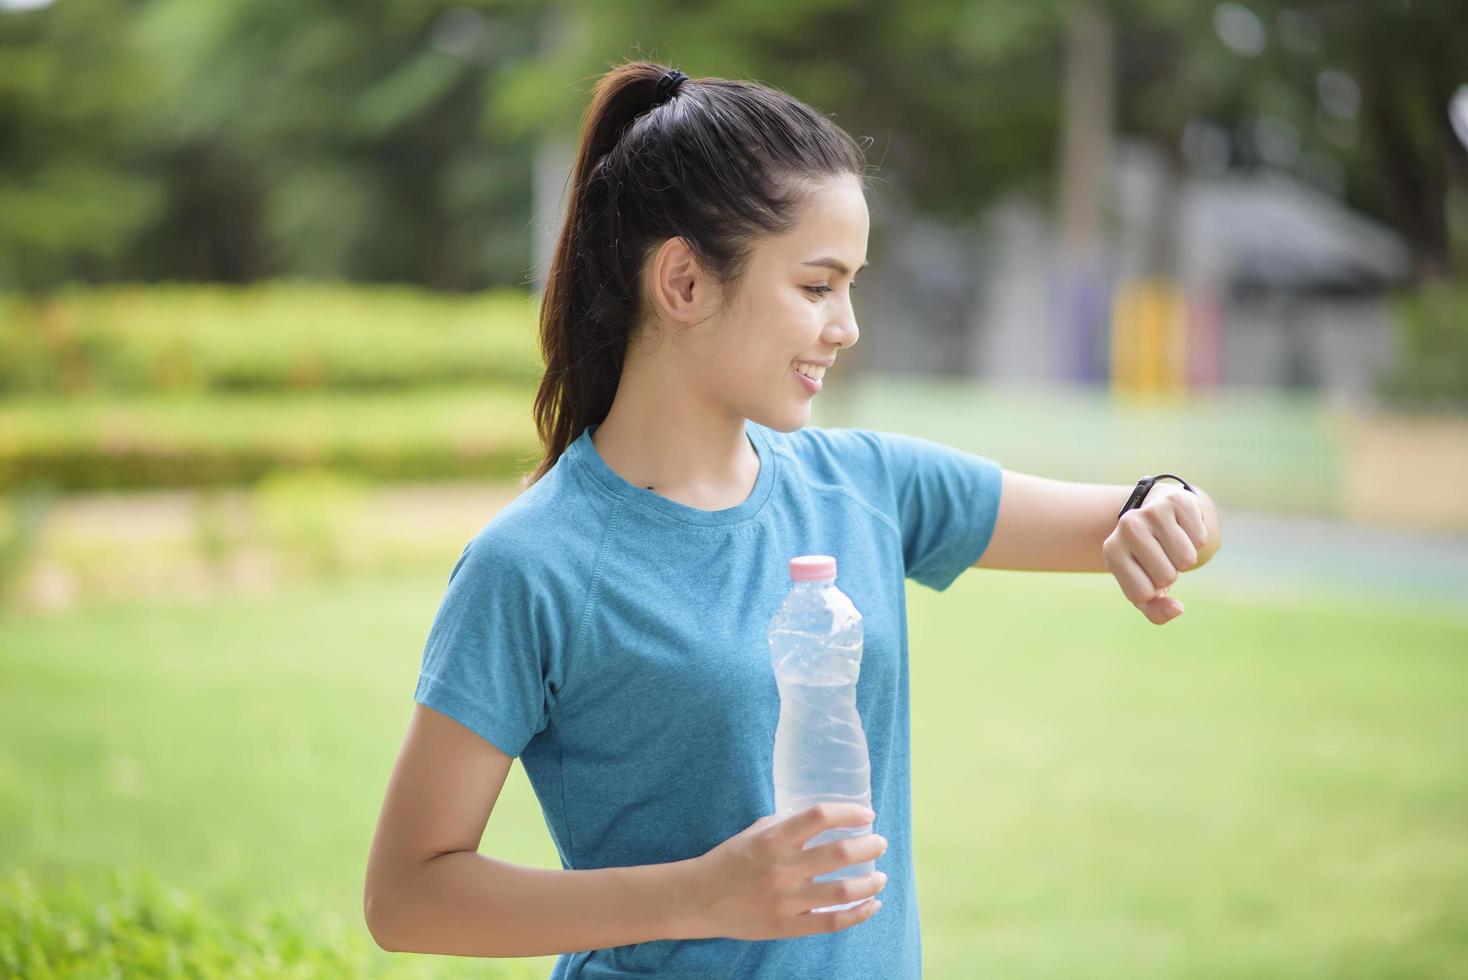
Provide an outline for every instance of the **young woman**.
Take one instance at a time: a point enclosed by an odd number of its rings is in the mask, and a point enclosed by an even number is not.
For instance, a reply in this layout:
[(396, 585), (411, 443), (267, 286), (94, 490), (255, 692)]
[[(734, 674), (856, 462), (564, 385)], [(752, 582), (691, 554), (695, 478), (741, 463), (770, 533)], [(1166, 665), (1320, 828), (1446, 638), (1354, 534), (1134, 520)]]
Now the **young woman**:
[[(384, 949), (490, 957), (559, 954), (552, 977), (919, 977), (921, 950), (910, 819), (909, 684), (904, 578), (941, 591), (984, 556), (1008, 568), (1114, 570), (1137, 606), (1169, 602), (1164, 590), (1207, 540), (1195, 494), (1158, 492), (1171, 526), (1100, 554), (1131, 488), (1061, 483), (1005, 472), (992, 460), (904, 434), (806, 426), (825, 370), (859, 339), (850, 296), (867, 258), (869, 221), (860, 148), (824, 116), (787, 95), (750, 82), (688, 77), (651, 62), (628, 62), (604, 76), (586, 113), (569, 203), (540, 309), (546, 368), (534, 409), (547, 454), (523, 491), (463, 549), (427, 638), (410, 726), (390, 782), (368, 863), (364, 914)], [(856, 698), (870, 753), (871, 799), (822, 805), (776, 821), (771, 763), (780, 702), (764, 630), (789, 585), (788, 559), (805, 553), (836, 556), (839, 585), (864, 615), (865, 643)], [(521, 758), (564, 867), (531, 869), (478, 853), (483, 834), (513, 759)], [(812, 877), (875, 858), (877, 874), (815, 884)], [(838, 826), (854, 836), (806, 849), (807, 840)], [(1164, 526), (1150, 500), (1146, 527)], [(1177, 613), (1158, 604), (1155, 622)]]

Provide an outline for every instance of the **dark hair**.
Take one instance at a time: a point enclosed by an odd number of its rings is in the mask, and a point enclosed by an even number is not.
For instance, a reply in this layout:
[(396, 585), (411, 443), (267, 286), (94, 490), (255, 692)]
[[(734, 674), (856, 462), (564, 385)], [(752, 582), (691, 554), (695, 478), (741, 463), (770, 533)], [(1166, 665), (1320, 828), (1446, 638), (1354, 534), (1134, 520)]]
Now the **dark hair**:
[(704, 270), (724, 288), (726, 302), (738, 289), (760, 237), (785, 234), (798, 222), (813, 182), (849, 174), (866, 179), (863, 150), (850, 135), (802, 101), (759, 83), (710, 77), (684, 80), (659, 102), (659, 82), (671, 69), (647, 60), (620, 64), (601, 77), (581, 122), (580, 143), (572, 170), (565, 217), (551, 260), (540, 308), (540, 343), (546, 366), (534, 403), (534, 415), (545, 456), (521, 484), (527, 486), (539, 480), (586, 427), (605, 419), (615, 395), (628, 346), (645, 312), (640, 271), (647, 256), (670, 237), (682, 237)]

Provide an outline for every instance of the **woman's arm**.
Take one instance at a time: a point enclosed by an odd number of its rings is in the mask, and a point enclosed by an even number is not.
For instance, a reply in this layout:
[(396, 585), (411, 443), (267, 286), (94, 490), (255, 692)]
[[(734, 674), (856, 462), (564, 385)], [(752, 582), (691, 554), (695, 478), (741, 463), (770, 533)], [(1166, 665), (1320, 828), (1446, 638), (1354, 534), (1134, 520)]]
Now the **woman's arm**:
[(518, 865), (477, 853), (480, 843), (513, 759), (451, 717), (416, 704), (405, 740), (393, 770), (369, 856), (364, 893), (365, 922), (377, 943), (386, 950), (484, 957), (541, 956), (672, 938), (695, 938), (701, 927), (692, 860), (663, 864), (583, 870), (543, 869)]
[(688, 892), (692, 864), (688, 861), (639, 866), (581, 870), (545, 869), (517, 865), (468, 850), (439, 855), (387, 884), (382, 894), (368, 899), (368, 924), (377, 943), (386, 950), (481, 957), (522, 957), (559, 954), (663, 939), (692, 938), (696, 930), (684, 921), (695, 909)]
[[(1135, 486), (1068, 482), (1004, 470), (999, 510), (991, 540), (973, 567), (1010, 570), (1108, 572), (1101, 546), (1117, 527), (1117, 516)], [(1190, 570), (1203, 566), (1222, 544), (1218, 511), (1209, 494), (1193, 483), (1202, 506), (1208, 539)], [(1169, 483), (1159, 483), (1147, 497), (1150, 501), (1160, 487), (1182, 487)]]

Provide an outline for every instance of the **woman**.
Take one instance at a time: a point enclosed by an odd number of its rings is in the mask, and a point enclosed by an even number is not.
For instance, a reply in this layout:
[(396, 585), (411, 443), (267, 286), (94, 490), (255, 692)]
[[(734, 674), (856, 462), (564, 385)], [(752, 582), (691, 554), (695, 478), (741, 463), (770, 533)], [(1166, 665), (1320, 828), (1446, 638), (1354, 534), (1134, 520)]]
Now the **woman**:
[[(552, 977), (918, 977), (922, 966), (909, 811), (908, 670), (904, 577), (942, 591), (994, 545), (1007, 474), (994, 461), (903, 434), (806, 426), (824, 371), (859, 338), (850, 295), (866, 262), (869, 226), (861, 151), (849, 136), (802, 102), (752, 82), (688, 78), (655, 63), (628, 62), (602, 78), (585, 117), (566, 216), (541, 307), (545, 370), (534, 411), (547, 454), (523, 491), (463, 549), (427, 639), (409, 730), (392, 776), (368, 864), (365, 918), (383, 948), (502, 958), (559, 953)], [(771, 761), (780, 702), (764, 630), (789, 585), (788, 558), (810, 552), (837, 556), (840, 587), (864, 615), (865, 643), (856, 701), (870, 748), (871, 806), (831, 803), (776, 821)], [(1006, 509), (1005, 567), (1090, 567), (1128, 489), (1024, 479), (1025, 509)], [(513, 757), (522, 758), (564, 868), (525, 868), (477, 852)], [(816, 884), (812, 877), (875, 858), (877, 874)], [(1163, 542), (1173, 552), (1203, 544), (1200, 520)], [(852, 836), (806, 849), (809, 839), (836, 826)], [(1131, 585), (1139, 603), (1159, 597), (1151, 582)]]

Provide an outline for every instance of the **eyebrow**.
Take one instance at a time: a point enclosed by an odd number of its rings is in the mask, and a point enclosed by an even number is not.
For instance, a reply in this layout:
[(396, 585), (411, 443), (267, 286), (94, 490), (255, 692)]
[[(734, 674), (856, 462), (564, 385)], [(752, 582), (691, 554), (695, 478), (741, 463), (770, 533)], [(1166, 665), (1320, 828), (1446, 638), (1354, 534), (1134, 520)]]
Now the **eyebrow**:
[[(835, 258), (823, 256), (819, 258), (804, 262), (803, 265), (818, 266), (823, 266), (831, 269), (842, 275), (850, 274), (850, 271), (846, 265)], [(865, 269), (871, 264), (868, 260), (859, 267), (858, 271)]]

